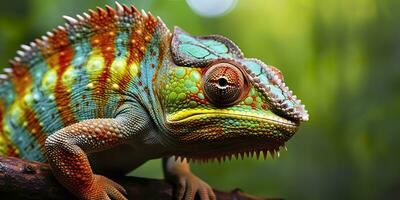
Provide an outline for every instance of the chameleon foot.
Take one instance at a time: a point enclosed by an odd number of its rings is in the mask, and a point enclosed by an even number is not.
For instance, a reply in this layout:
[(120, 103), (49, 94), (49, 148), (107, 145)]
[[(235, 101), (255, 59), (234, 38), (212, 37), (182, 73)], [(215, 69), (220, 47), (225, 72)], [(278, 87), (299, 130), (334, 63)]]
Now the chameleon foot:
[(120, 200), (127, 200), (127, 198), (123, 195), (127, 195), (126, 191), (122, 186), (115, 182), (103, 176), (99, 175), (94, 175), (94, 179), (93, 182), (90, 187), (82, 191), (82, 199), (93, 200), (91, 199), (107, 200), (111, 199)]
[(200, 197), (201, 200), (216, 200), (216, 197), (211, 187), (205, 182), (201, 180), (201, 179), (189, 172), (187, 173), (180, 173), (179, 176), (175, 177), (174, 183), (175, 181), (176, 185), (176, 196), (178, 200), (192, 200), (195, 198), (196, 194)]

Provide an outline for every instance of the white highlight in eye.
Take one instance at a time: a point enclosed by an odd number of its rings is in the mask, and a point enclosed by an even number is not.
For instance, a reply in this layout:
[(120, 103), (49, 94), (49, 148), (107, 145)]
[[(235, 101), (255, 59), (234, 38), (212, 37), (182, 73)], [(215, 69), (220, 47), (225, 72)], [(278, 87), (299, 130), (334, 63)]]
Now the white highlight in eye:
[(217, 17), (228, 13), (229, 12), (236, 6), (237, 0), (186, 0), (186, 1), (193, 11), (200, 15), (204, 17)]

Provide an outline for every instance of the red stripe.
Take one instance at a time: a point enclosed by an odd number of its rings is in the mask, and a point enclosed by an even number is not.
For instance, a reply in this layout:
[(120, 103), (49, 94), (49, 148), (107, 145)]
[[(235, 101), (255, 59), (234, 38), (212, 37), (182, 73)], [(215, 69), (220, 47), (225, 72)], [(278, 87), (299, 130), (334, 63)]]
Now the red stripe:
[[(133, 77), (129, 75), (130, 71), (129, 67), (134, 63), (140, 63), (142, 60), (146, 52), (146, 48), (148, 44), (151, 41), (154, 34), (158, 23), (157, 19), (152, 16), (150, 16), (146, 19), (141, 18), (141, 23), (136, 23), (135, 27), (132, 29), (128, 44), (128, 49), (129, 53), (127, 61), (125, 68), (125, 73), (121, 76), (123, 76), (118, 83), (120, 89), (120, 93), (125, 94), (129, 83)], [(122, 95), (119, 102), (119, 105), (123, 104), (126, 96)], [(140, 70), (138, 75), (140, 77)], [(161, 50), (160, 53), (161, 55)]]
[(49, 49), (58, 49), (58, 53), (50, 57), (47, 61), (51, 68), (57, 67), (57, 78), (55, 86), (54, 91), (55, 102), (61, 118), (61, 120), (64, 124), (64, 127), (77, 122), (76, 118), (70, 103), (71, 101), (71, 88), (67, 88), (68, 86), (63, 85), (62, 81), (62, 77), (65, 72), (70, 65), (74, 55), (74, 52), (71, 46), (67, 44), (71, 43), (69, 41), (67, 32), (59, 30), (57, 30), (53, 37), (49, 38)]
[(18, 157), (17, 147), (16, 149), (16, 147), (8, 137), (5, 132), (4, 129), (4, 102), (0, 100), (0, 137), (4, 143), (0, 143), (0, 145), (5, 146), (6, 151), (1, 153), (5, 153), (5, 155), (10, 156)]
[(32, 78), (30, 74), (27, 66), (16, 66), (18, 67), (14, 67), (13, 70), (11, 77), (11, 81), (13, 84), (15, 92), (18, 97), (23, 97), (24, 94), (27, 87), (27, 86), (31, 86), (32, 82)]
[(109, 80), (111, 76), (111, 72), (110, 68), (115, 58), (115, 44), (114, 44), (117, 33), (117, 29), (115, 19), (113, 15), (109, 15), (105, 12), (100, 12), (100, 14), (96, 13), (91, 13), (91, 17), (90, 22), (93, 29), (95, 33), (90, 40), (92, 47), (100, 49), (101, 54), (104, 59), (104, 66), (103, 70), (97, 80), (98, 81), (93, 89), (92, 93), (95, 98), (93, 98), (97, 105), (96, 115), (100, 118), (103, 117), (103, 109), (107, 103), (108, 99), (107, 91), (110, 87)]
[(35, 112), (29, 108), (25, 107), (23, 110), (25, 121), (26, 119), (27, 125), (28, 126), (26, 126), (31, 135), (35, 138), (40, 146), (40, 150), (41, 148), (43, 150), (46, 138), (47, 138), (47, 135), (43, 132), (42, 127), (39, 120), (36, 116)]

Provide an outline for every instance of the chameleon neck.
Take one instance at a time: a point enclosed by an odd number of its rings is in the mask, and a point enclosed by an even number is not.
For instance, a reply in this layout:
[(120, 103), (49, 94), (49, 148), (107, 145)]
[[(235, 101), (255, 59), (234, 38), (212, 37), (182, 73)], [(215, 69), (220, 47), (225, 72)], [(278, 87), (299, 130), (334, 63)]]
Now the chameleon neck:
[(152, 138), (156, 139), (156, 142), (161, 144), (164, 146), (170, 146), (175, 143), (173, 139), (168, 135), (169, 130), (165, 126), (166, 123), (164, 122), (165, 118), (163, 115), (164, 112), (161, 105), (155, 88), (159, 79), (159, 78), (163, 78), (158, 74), (166, 74), (167, 68), (173, 65), (171, 56), (169, 51), (171, 38), (170, 35), (154, 34), (152, 39), (148, 44), (146, 53), (145, 53), (140, 65), (141, 71), (139, 79), (139, 83), (135, 85), (135, 86), (139, 92), (138, 99), (144, 108), (145, 107), (152, 119), (156, 126), (158, 131), (150, 133)]

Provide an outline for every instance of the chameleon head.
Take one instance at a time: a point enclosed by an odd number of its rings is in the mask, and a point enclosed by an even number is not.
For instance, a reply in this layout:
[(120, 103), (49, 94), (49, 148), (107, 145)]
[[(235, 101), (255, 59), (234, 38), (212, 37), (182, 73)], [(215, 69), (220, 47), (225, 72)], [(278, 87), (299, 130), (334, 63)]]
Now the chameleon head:
[(172, 64), (164, 69), (165, 73), (158, 80), (157, 95), (164, 113), (164, 124), (172, 138), (182, 144), (191, 146), (192, 151), (179, 151), (174, 153), (182, 156), (197, 159), (206, 159), (219, 158), (243, 153), (264, 151), (275, 152), (297, 131), (300, 122), (308, 120), (308, 114), (297, 98), (284, 83), (282, 73), (275, 67), (269, 66), (258, 60), (245, 58), (237, 46), (229, 40), (221, 36), (193, 37), (176, 27), (171, 44)]

